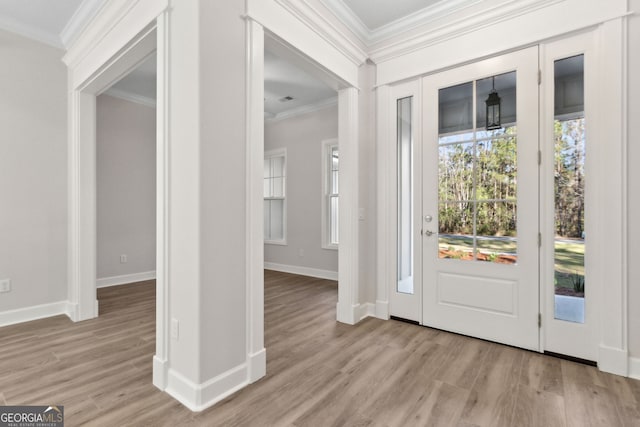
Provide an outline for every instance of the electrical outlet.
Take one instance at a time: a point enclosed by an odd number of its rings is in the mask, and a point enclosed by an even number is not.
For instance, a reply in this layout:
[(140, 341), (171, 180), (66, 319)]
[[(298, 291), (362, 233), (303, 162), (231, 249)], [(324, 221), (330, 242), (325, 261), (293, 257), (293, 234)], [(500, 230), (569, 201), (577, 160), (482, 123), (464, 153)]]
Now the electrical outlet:
[(171, 332), (171, 338), (177, 340), (179, 339), (179, 322), (177, 319), (173, 318), (172, 320), (171, 318), (171, 329), (170, 334)]
[(120, 254), (120, 263), (127, 263), (127, 256), (126, 254), (122, 254), (121, 256)]
[(0, 292), (10, 292), (11, 290), (11, 280), (9, 279), (3, 279), (1, 280), (0, 281)]

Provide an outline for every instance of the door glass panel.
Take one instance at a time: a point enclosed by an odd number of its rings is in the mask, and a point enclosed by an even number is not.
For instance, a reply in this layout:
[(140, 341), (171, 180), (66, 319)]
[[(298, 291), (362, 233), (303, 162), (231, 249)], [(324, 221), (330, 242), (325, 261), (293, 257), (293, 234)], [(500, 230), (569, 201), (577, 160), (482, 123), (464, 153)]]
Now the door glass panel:
[(397, 189), (398, 199), (397, 203), (398, 209), (397, 218), (398, 228), (397, 232), (398, 238), (398, 276), (397, 291), (401, 293), (414, 294), (413, 273), (413, 155), (413, 142), (411, 125), (412, 109), (412, 96), (397, 100), (397, 157), (398, 161), (397, 168), (398, 172)]
[(584, 56), (580, 55), (555, 61), (554, 67), (555, 107), (554, 136), (554, 181), (555, 203), (555, 319), (584, 323), (585, 313), (585, 265), (584, 260), (586, 235), (584, 226), (585, 210), (585, 170), (586, 148), (584, 104)]
[[(516, 72), (511, 72), (439, 90), (439, 190), (439, 258), (484, 261), (512, 264), (517, 262), (517, 144), (516, 113)], [(486, 130), (486, 110), (485, 101), (494, 88), (501, 98), (501, 129)]]

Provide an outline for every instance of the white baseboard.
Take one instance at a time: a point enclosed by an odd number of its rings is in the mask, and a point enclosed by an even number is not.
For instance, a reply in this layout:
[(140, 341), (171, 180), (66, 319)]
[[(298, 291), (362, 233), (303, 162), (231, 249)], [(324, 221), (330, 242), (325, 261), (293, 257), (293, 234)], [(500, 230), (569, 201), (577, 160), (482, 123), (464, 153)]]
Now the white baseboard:
[(627, 351), (602, 345), (599, 348), (598, 367), (601, 371), (627, 377), (628, 373), (628, 367), (629, 359)]
[(156, 271), (148, 271), (150, 272), (145, 272), (129, 274), (125, 275), (102, 278), (97, 279), (97, 288), (99, 288), (129, 284), (137, 282), (156, 279)]
[(265, 262), (264, 267), (265, 269), (288, 273), (324, 279), (338, 281), (338, 271), (332, 271), (299, 266), (287, 265), (269, 262)]
[(170, 368), (168, 371), (167, 386), (165, 391), (192, 411), (199, 412), (211, 406), (249, 384), (247, 373), (247, 364), (242, 364), (202, 384), (196, 384)]
[(164, 391), (167, 387), (168, 368), (168, 364), (166, 360), (163, 360), (154, 355), (153, 360), (153, 376), (152, 383), (159, 389)]
[(389, 305), (388, 301), (383, 301), (377, 300), (375, 306), (375, 317), (376, 317), (383, 320), (389, 320)]
[(58, 302), (40, 305), (2, 312), (0, 312), (0, 326), (6, 326), (40, 319), (65, 314), (73, 320), (72, 315), (69, 311), (70, 307), (67, 301)]
[(350, 305), (339, 301), (336, 305), (337, 321), (343, 323), (351, 325), (355, 325), (359, 319), (358, 315), (359, 309), (359, 305)]
[(371, 303), (363, 303), (358, 306), (356, 318), (358, 322), (366, 318), (367, 317), (375, 317), (376, 308), (375, 304)]
[(255, 382), (266, 375), (266, 349), (263, 349), (254, 354), (250, 354), (248, 358), (248, 379), (251, 384)]
[(629, 360), (629, 377), (635, 379), (640, 380), (640, 358), (636, 358), (630, 357)]

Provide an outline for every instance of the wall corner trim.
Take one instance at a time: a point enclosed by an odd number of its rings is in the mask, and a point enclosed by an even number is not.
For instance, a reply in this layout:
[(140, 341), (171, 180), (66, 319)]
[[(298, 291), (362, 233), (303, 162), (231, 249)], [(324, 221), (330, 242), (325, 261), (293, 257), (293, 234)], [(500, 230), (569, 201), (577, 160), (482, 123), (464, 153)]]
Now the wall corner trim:
[(168, 379), (168, 360), (163, 360), (156, 355), (153, 355), (153, 377), (152, 381), (154, 385), (159, 389), (164, 391), (167, 387)]
[(640, 358), (633, 357), (629, 357), (629, 377), (638, 380), (640, 380)]
[(357, 310), (358, 310), (356, 318), (357, 322), (361, 321), (366, 318), (369, 317), (376, 317), (376, 304), (372, 303), (363, 303), (358, 306)]
[(253, 383), (266, 375), (266, 349), (264, 348), (259, 351), (255, 353), (248, 355), (248, 379), (249, 383)]
[(598, 367), (601, 371), (627, 377), (629, 374), (629, 359), (627, 350), (609, 347), (604, 345), (600, 345), (598, 359)]
[(377, 300), (375, 304), (375, 317), (384, 320), (389, 320), (389, 302), (387, 301), (383, 301)]
[(168, 369), (167, 384), (165, 391), (192, 411), (199, 412), (204, 410), (234, 393), (248, 384), (247, 377), (247, 365), (244, 363), (198, 385), (174, 370)]

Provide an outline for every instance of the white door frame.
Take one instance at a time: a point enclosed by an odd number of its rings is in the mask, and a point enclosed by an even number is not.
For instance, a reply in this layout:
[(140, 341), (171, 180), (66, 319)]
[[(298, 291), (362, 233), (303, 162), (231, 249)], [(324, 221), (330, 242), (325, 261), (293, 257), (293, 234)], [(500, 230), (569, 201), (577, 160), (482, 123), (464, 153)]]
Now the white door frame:
[[(170, 60), (169, 41), (169, 26), (170, 12), (168, 0), (137, 0), (133, 2), (108, 3), (86, 33), (63, 57), (69, 69), (69, 263), (68, 314), (75, 322), (98, 316), (96, 293), (96, 255), (95, 108), (96, 96), (129, 72), (156, 48), (158, 59), (157, 142), (157, 271), (156, 353), (154, 357), (153, 383), (162, 390), (166, 388), (169, 357), (169, 332), (168, 269), (171, 244), (169, 240), (170, 210), (169, 179), (170, 144), (167, 126), (170, 112), (167, 86)], [(266, 356), (264, 351), (262, 193), (263, 133), (263, 61), (264, 27), (255, 20), (247, 24), (247, 165), (247, 208), (250, 213), (246, 222), (247, 274), (246, 283), (248, 380), (252, 382), (263, 376), (266, 368)], [(359, 299), (358, 274), (358, 136), (358, 65), (334, 48), (329, 63), (322, 66), (335, 75), (342, 84), (339, 96), (340, 121), (341, 179), (343, 183), (341, 198), (341, 265), (339, 283), (338, 321), (354, 324), (363, 317)], [(283, 38), (307, 42), (303, 50), (309, 57), (326, 54), (318, 45), (319, 36), (306, 26)], [(290, 22), (283, 22), (280, 6), (270, 4), (263, 12), (276, 20), (269, 29), (281, 35), (302, 24), (292, 15), (287, 15)], [(267, 5), (261, 0), (255, 3), (261, 8)]]
[[(251, 111), (247, 118), (249, 187), (247, 204), (249, 208), (247, 247), (251, 257), (248, 263), (251, 290), (250, 295), (254, 295), (252, 303), (255, 317), (264, 309), (257, 307), (263, 299), (264, 286), (262, 269), (264, 265), (263, 208), (264, 115), (264, 46), (266, 42), (270, 49), (326, 83), (338, 91), (338, 113), (339, 117), (338, 142), (340, 155), (339, 244), (339, 258), (337, 320), (343, 323), (355, 324), (364, 316), (358, 301), (359, 297), (358, 274), (359, 276), (358, 221), (358, 159), (359, 153), (358, 136), (358, 90), (327, 70), (322, 69), (310, 58), (270, 32), (265, 36), (266, 28), (249, 17), (248, 24), (250, 47), (249, 75), (250, 77), (247, 103)], [(258, 326), (255, 318), (251, 320), (254, 328)]]
[[(422, 324), (422, 240), (420, 235), (422, 222), (422, 202), (416, 195), (422, 195), (422, 113), (423, 109), (422, 100), (422, 79), (415, 79), (395, 85), (390, 88), (389, 109), (390, 118), (380, 117), (379, 122), (392, 121), (390, 132), (395, 143), (387, 145), (383, 154), (385, 166), (390, 168), (389, 176), (394, 178), (381, 184), (388, 186), (387, 191), (396, 203), (386, 206), (380, 206), (379, 218), (384, 218), (388, 225), (393, 243), (388, 246), (378, 247), (379, 251), (389, 252), (388, 268), (393, 276), (391, 280), (393, 284), (388, 290), (389, 303), (387, 308), (389, 316), (395, 316)], [(411, 118), (411, 131), (413, 140), (412, 167), (413, 190), (411, 196), (413, 200), (413, 219), (412, 236), (413, 253), (412, 257), (414, 294), (405, 294), (397, 292), (398, 274), (398, 211), (397, 207), (398, 193), (398, 180), (397, 101), (408, 97), (412, 97)]]
[(93, 24), (94, 32), (80, 39), (65, 55), (64, 60), (68, 67), (69, 83), (69, 169), (68, 186), (69, 194), (68, 315), (74, 322), (98, 317), (98, 302), (96, 296), (96, 121), (96, 97), (140, 64), (153, 53), (157, 52), (158, 72), (156, 162), (157, 193), (156, 198), (157, 223), (156, 228), (156, 351), (153, 362), (153, 383), (161, 389), (165, 388), (169, 345), (168, 310), (168, 259), (169, 247), (168, 234), (169, 214), (168, 159), (169, 141), (165, 126), (168, 122), (169, 104), (167, 97), (168, 47), (168, 1), (142, 0), (132, 4), (108, 6)]
[[(625, 157), (627, 143), (626, 128), (628, 120), (623, 100), (627, 90), (627, 82), (624, 76), (626, 28), (624, 17), (617, 17), (584, 31), (592, 32), (595, 41), (594, 54), (598, 61), (593, 80), (599, 82), (593, 93), (594, 99), (590, 101), (595, 105), (595, 134), (590, 135), (590, 141), (608, 141), (606, 148), (602, 143), (598, 152), (594, 153), (592, 147), (590, 154), (599, 159), (598, 182), (589, 184), (597, 187), (594, 191), (599, 201), (596, 212), (592, 212), (595, 230), (608, 231), (607, 244), (596, 236), (590, 235), (590, 248), (600, 247), (601, 252), (593, 257), (595, 262), (590, 279), (607, 284), (607, 292), (601, 291), (595, 297), (599, 304), (600, 317), (597, 329), (597, 362), (600, 370), (625, 376), (629, 373), (628, 339), (627, 278), (626, 239), (628, 222), (625, 197), (628, 193), (627, 172)], [(385, 72), (377, 89), (377, 109), (379, 118), (377, 128), (378, 207), (376, 313), (379, 318), (388, 318), (389, 288), (394, 285), (395, 273), (391, 263), (395, 256), (394, 231), (389, 221), (395, 208), (395, 198), (390, 185), (394, 179), (392, 161), (388, 154), (395, 143), (390, 110), (392, 82), (407, 79), (406, 70), (390, 61), (384, 68)], [(450, 55), (447, 63), (422, 64), (421, 73), (414, 76), (423, 76), (470, 62), (469, 52), (465, 50), (458, 60)], [(425, 62), (446, 47), (435, 45), (420, 51)], [(474, 38), (481, 40), (490, 39), (489, 33), (501, 30), (494, 25), (491, 29), (475, 31)], [(446, 45), (457, 45), (463, 41), (453, 38), (442, 43)], [(544, 44), (545, 39), (531, 39), (525, 46), (537, 43)], [(510, 45), (507, 50), (490, 52), (496, 55), (519, 48)], [(564, 36), (558, 33), (553, 39), (560, 39)], [(455, 48), (446, 51), (455, 52)]]

